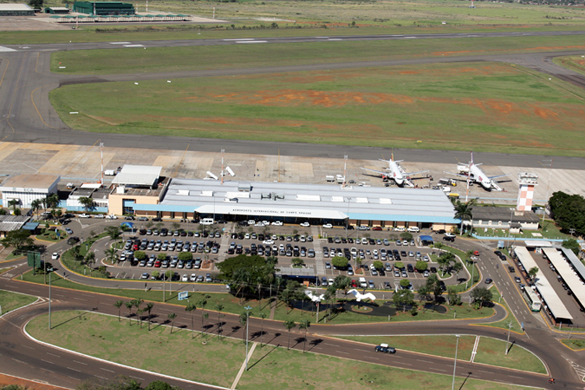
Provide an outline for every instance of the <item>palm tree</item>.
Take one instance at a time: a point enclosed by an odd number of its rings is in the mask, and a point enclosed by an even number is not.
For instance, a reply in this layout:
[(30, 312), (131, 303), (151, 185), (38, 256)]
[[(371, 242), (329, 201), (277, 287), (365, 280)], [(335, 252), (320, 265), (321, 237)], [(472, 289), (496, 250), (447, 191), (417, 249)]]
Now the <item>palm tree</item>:
[(137, 315), (139, 320), (140, 328), (142, 328), (142, 314), (144, 313), (144, 309), (138, 309), (137, 311)]
[(51, 194), (45, 198), (44, 203), (46, 208), (56, 208), (59, 204), (59, 198), (57, 194)]
[(20, 200), (18, 199), (12, 199), (8, 201), (8, 205), (13, 207), (13, 212), (16, 208), (16, 206), (20, 204)]
[(121, 312), (121, 306), (124, 305), (124, 302), (120, 300), (116, 301), (114, 305), (119, 311), (119, 322), (121, 321), (120, 317), (121, 315), (120, 310)]
[(33, 213), (37, 213), (37, 218), (38, 216), (38, 212), (42, 205), (42, 202), (38, 199), (36, 199), (31, 202), (31, 207), (30, 207), (33, 212)]
[(85, 262), (91, 267), (92, 264), (95, 263), (95, 252), (88, 252), (85, 257)]
[(87, 212), (92, 208), (94, 207), (94, 200), (88, 197), (80, 197), (78, 200), (80, 204), (84, 207), (85, 211)]
[(215, 308), (218, 312), (218, 338), (219, 338), (222, 325), (220, 320), (221, 316), (221, 311), (223, 310), (224, 306), (220, 304), (216, 304), (215, 307)]
[(207, 303), (207, 296), (204, 296), (204, 297), (197, 301), (197, 305), (201, 307), (203, 312), (202, 319), (202, 329), (204, 325), (204, 323), (205, 307)]
[(260, 313), (261, 323), (261, 348), (263, 345), (263, 320), (267, 317), (266, 313), (262, 312)]
[(168, 319), (171, 320), (171, 335), (173, 331), (174, 322), (174, 319), (178, 316), (174, 313), (170, 313), (169, 315), (168, 313)]
[(307, 337), (307, 331), (310, 326), (310, 321), (306, 319), (299, 323), (299, 329), (304, 330), (305, 332), (304, 340), (303, 353), (305, 352)]
[(460, 235), (462, 235), (463, 229), (463, 224), (465, 220), (472, 220), (472, 211), (473, 207), (476, 203), (476, 199), (473, 199), (466, 203), (463, 203), (458, 199), (454, 205), (455, 207), (455, 218), (461, 219), (461, 224)]
[(116, 257), (116, 255), (117, 251), (113, 248), (109, 248), (105, 251), (106, 259), (107, 260), (113, 262), (113, 261)]
[(189, 312), (191, 313), (192, 331), (192, 340), (193, 338), (194, 329), (193, 320), (193, 313), (196, 309), (196, 305), (192, 303), (187, 303), (189, 304), (185, 307), (185, 311)]
[(296, 326), (296, 323), (292, 320), (287, 320), (284, 322), (284, 326), (287, 328), (288, 334), (288, 348), (286, 349), (290, 349), (290, 330)]
[[(248, 314), (249, 313), (244, 312), (240, 314), (239, 321), (243, 330), (248, 322), (249, 319)], [(245, 340), (246, 333), (244, 329), (243, 332), (242, 339)]]
[(127, 308), (129, 311), (129, 323), (131, 326), (131, 321), (132, 309), (134, 305), (133, 306), (133, 301), (128, 301), (130, 302), (125, 302), (124, 304)]
[(153, 310), (154, 303), (150, 302), (148, 302), (145, 309), (148, 313), (148, 329), (150, 332), (150, 324), (151, 314), (152, 308)]

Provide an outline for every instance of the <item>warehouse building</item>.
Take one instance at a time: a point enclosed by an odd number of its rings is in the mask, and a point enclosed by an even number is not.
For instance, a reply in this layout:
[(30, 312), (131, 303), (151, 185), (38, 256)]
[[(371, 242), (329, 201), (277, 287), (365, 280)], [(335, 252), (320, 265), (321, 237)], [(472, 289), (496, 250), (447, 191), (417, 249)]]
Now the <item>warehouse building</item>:
[(34, 11), (29, 5), (25, 4), (5, 3), (7, 4), (0, 4), (0, 16), (34, 16)]
[(45, 9), (45, 13), (56, 14), (61, 14), (61, 15), (65, 14), (69, 14), (70, 10), (66, 7), (46, 7)]
[(61, 177), (57, 175), (27, 174), (22, 174), (10, 177), (0, 186), (0, 191), (2, 194), (2, 203), (4, 207), (9, 207), (10, 201), (17, 201), (17, 207), (24, 208), (30, 208), (33, 201), (45, 199), (49, 195), (57, 193), (57, 185)]
[(73, 10), (74, 12), (86, 14), (94, 16), (121, 15), (134, 15), (136, 14), (134, 6), (130, 3), (103, 1), (105, 2), (75, 2), (73, 6)]

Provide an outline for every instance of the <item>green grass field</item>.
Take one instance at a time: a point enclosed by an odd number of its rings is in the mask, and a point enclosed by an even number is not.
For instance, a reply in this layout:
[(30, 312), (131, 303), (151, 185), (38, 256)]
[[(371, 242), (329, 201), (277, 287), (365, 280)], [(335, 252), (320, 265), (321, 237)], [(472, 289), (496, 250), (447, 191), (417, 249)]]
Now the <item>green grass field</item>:
[(560, 57), (553, 58), (553, 62), (559, 65), (563, 66), (567, 68), (585, 75), (585, 54), (580, 56)]
[(507, 356), (505, 355), (506, 345), (506, 341), (489, 338), (481, 336), (474, 362), (527, 371), (543, 374), (548, 373), (542, 361), (529, 351), (516, 345), (512, 345)]
[(37, 299), (36, 297), (0, 290), (0, 305), (2, 310), (2, 314), (5, 314), (20, 307), (25, 306), (36, 301)]
[[(126, 133), (289, 142), (301, 142), (371, 146), (469, 150), (481, 143), (483, 151), (522, 153), (546, 153), (566, 155), (583, 155), (585, 135), (574, 131), (582, 122), (583, 100), (575, 95), (574, 88), (560, 81), (550, 82), (542, 75), (527, 74), (523, 69), (506, 64), (482, 62), (306, 72), (263, 75), (179, 79), (170, 84), (165, 80), (141, 82), (138, 86), (131, 82), (107, 83), (66, 86), (50, 92), (51, 101), (65, 123), (78, 130), (111, 133)], [(68, 115), (75, 110), (79, 115)]]
[(518, 333), (523, 333), (523, 331), (520, 324), (517, 320), (513, 315), (511, 310), (504, 299), (500, 299), (501, 295), (498, 289), (495, 286), (489, 289), (492, 293), (492, 301), (500, 304), (505, 307), (508, 313), (507, 317), (500, 321), (486, 324), (481, 326), (491, 326), (508, 330), (510, 322), (512, 325), (511, 330)]
[[(47, 315), (38, 316), (27, 325), (27, 331), (35, 338), (69, 349), (119, 363), (166, 374), (221, 386), (230, 386), (244, 360), (245, 346), (240, 339), (208, 337), (204, 346), (202, 334), (195, 333), (194, 340), (188, 330), (175, 330), (171, 335), (170, 328), (156, 326), (149, 332), (143, 323), (142, 328), (135, 322), (130, 326), (126, 319), (119, 322), (117, 318), (93, 313), (68, 311), (52, 313), (52, 328), (49, 332)], [(275, 388), (298, 389), (337, 389), (342, 388), (363, 389), (379, 388), (384, 389), (445, 389), (451, 382), (451, 376), (426, 373), (381, 366), (297, 351), (267, 345), (256, 349), (249, 364), (250, 370), (244, 373), (237, 387), (241, 389)], [(519, 389), (519, 387), (471, 379), (465, 381), (465, 388), (473, 390), (490, 390)], [(460, 386), (465, 378), (456, 378), (456, 385)], [(286, 335), (282, 334), (281, 345), (287, 342)], [(312, 348), (308, 342), (307, 349)]]

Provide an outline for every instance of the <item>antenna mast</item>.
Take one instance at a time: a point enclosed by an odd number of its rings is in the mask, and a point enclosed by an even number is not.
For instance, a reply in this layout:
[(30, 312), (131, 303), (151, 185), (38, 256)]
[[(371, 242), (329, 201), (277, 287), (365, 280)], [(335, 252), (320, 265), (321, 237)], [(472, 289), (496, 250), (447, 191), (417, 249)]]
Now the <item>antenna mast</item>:
[(224, 154), (225, 150), (223, 149), (221, 149), (222, 160), (221, 177), (221, 183), (223, 186), (224, 180), (224, 173), (225, 175), (224, 168)]

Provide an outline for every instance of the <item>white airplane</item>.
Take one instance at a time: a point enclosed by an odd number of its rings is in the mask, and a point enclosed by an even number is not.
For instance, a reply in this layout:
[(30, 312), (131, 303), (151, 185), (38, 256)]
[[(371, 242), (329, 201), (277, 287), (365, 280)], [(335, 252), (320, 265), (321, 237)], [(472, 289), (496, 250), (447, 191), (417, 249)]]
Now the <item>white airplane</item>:
[(493, 190), (498, 191), (502, 191), (502, 189), (497, 183), (494, 179), (501, 178), (499, 177), (509, 176), (509, 174), (498, 175), (494, 176), (488, 176), (478, 167), (483, 164), (475, 164), (473, 158), (473, 152), (471, 152), (471, 160), (469, 164), (463, 164), (459, 163), (457, 166), (458, 173), (445, 172), (445, 173), (453, 175), (464, 178), (471, 182), (478, 183), (485, 189), (489, 191)]
[(429, 172), (428, 170), (409, 173), (405, 172), (405, 171), (399, 163), (404, 160), (394, 160), (393, 153), (390, 160), (379, 159), (388, 163), (388, 168), (385, 168), (389, 171), (381, 171), (365, 168), (360, 169), (373, 172), (381, 175), (383, 179), (390, 179), (394, 180), (397, 185), (400, 186), (414, 187), (414, 185), (411, 181), (409, 177), (416, 174)]

